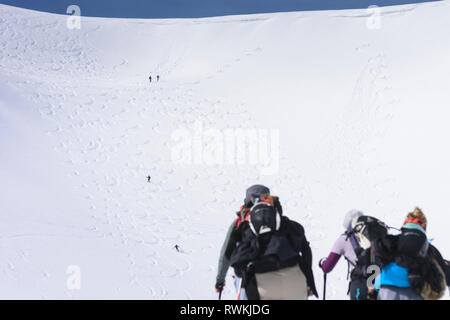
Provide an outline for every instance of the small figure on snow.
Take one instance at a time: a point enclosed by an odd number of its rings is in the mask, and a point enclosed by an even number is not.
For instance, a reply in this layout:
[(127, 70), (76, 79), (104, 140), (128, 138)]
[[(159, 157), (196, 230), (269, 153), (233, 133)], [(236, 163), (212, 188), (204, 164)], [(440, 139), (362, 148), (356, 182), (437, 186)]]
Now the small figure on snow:
[(157, 75), (157, 81), (159, 82), (160, 77), (161, 76)]
[(150, 84), (152, 82), (152, 78), (150, 74), (149, 79)]
[(148, 177), (147, 175), (147, 180), (150, 184), (151, 177), (150, 174)]
[(177, 251), (178, 253), (180, 251), (179, 248), (180, 247), (176, 244), (174, 247)]

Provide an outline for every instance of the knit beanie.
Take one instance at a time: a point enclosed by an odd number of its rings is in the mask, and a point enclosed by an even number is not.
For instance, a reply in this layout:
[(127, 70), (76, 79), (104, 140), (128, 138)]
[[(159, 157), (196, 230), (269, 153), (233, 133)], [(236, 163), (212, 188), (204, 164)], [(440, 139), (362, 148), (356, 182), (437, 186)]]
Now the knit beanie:
[(403, 224), (402, 228), (417, 229), (422, 230), (420, 231), (426, 232), (427, 225), (427, 221), (426, 217), (420, 208), (416, 207), (412, 212), (409, 212)]

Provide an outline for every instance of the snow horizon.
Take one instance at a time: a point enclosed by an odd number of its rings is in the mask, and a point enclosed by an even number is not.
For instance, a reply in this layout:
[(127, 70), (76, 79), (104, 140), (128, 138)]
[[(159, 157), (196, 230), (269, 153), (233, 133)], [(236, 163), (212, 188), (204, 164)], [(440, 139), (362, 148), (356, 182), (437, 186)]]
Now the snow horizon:
[(320, 1), (312, 0), (248, 0), (244, 1), (238, 0), (192, 0), (188, 2), (181, 0), (154, 0), (150, 1), (142, 0), (130, 0), (125, 3), (119, 0), (98, 0), (94, 1), (86, 0), (61, 0), (57, 2), (50, 0), (29, 1), (25, 0), (1, 0), (0, 3), (17, 7), (51, 13), (66, 14), (68, 6), (77, 5), (81, 10), (81, 15), (87, 17), (159, 19), (190, 18), (203, 18), (236, 15), (244, 15), (303, 11), (334, 10), (365, 9), (371, 6), (377, 6), (381, 7), (436, 2), (442, 0), (342, 0), (338, 1), (332, 0), (324, 0)]

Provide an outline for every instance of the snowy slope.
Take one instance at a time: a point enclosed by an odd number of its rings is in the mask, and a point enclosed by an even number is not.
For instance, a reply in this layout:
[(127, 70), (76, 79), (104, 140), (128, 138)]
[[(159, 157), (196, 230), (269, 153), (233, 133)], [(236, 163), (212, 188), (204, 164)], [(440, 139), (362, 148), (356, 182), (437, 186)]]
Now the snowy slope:
[[(429, 218), (429, 235), (444, 255), (449, 256), (447, 194), (450, 187), (450, 153), (447, 149), (450, 89), (447, 78), (450, 70), (449, 1), (381, 8), (380, 29), (370, 28), (373, 16), (366, 10), (279, 13), (194, 19), (129, 20), (125, 19), (81, 18), (81, 29), (67, 29), (67, 17), (0, 5), (0, 298), (217, 299), (213, 289), (219, 251), (227, 228), (243, 200), (245, 188), (254, 183), (267, 184), (281, 199), (286, 215), (303, 223), (312, 247), (317, 288), (322, 289), (322, 275), (316, 266), (319, 259), (327, 254), (340, 232), (345, 212), (356, 207), (399, 228), (407, 212), (419, 204)], [(266, 171), (247, 158), (241, 164), (223, 142), (227, 132), (237, 133), (241, 128), (254, 128), (263, 133), (258, 142), (273, 142)], [(346, 263), (342, 260), (328, 279), (328, 299), (346, 299)], [(223, 163), (207, 149), (212, 145), (225, 145)], [(73, 287), (73, 265), (80, 273), (79, 289)], [(161, 82), (149, 84), (148, 75), (161, 74)], [(229, 277), (225, 298), (235, 297)], [(184, 163), (176, 159), (181, 146)]]

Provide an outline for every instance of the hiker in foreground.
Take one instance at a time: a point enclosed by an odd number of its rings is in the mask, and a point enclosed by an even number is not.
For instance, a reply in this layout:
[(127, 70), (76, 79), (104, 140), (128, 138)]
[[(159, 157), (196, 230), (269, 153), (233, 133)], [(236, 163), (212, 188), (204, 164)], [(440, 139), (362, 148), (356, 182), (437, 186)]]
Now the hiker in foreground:
[(215, 286), (217, 291), (221, 291), (225, 284), (225, 279), (229, 266), (233, 267), (240, 283), (240, 289), (238, 297), (241, 299), (260, 300), (276, 299), (305, 300), (310, 296), (317, 296), (312, 268), (312, 253), (303, 228), (300, 224), (283, 216), (282, 208), (278, 197), (270, 195), (270, 191), (267, 187), (260, 185), (255, 185), (247, 189), (244, 203), (229, 229), (220, 254), (218, 273)]
[(399, 235), (389, 235), (374, 242), (374, 246), (375, 254), (383, 259), (383, 267), (379, 276), (376, 281), (375, 287), (379, 290), (378, 297), (379, 300), (435, 300), (439, 299), (444, 295), (446, 287), (450, 279), (447, 279), (445, 272), (448, 271), (448, 266), (437, 249), (429, 243), (426, 234), (427, 220), (423, 212), (419, 208), (415, 208), (413, 212), (408, 213)]
[(342, 256), (347, 260), (348, 268), (347, 280), (350, 280), (347, 294), (349, 295), (351, 300), (362, 300), (375, 299), (374, 292), (369, 291), (368, 280), (371, 274), (368, 266), (381, 264), (375, 256), (371, 253), (372, 241), (386, 235), (388, 231), (388, 227), (382, 222), (374, 217), (366, 216), (359, 210), (351, 210), (346, 214), (343, 225), (345, 232), (338, 237), (334, 244), (328, 257), (320, 260), (319, 265), (325, 275), (332, 271)]

